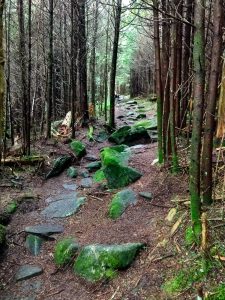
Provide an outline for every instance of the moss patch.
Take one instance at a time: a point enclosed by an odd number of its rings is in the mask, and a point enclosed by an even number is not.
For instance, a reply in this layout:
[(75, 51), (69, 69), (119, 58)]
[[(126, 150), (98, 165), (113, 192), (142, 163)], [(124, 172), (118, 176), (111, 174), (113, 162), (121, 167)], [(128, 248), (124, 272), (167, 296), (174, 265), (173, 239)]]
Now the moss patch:
[(72, 238), (67, 238), (58, 242), (55, 248), (54, 255), (54, 261), (57, 266), (62, 266), (71, 262), (79, 247), (77, 242)]
[(82, 158), (86, 153), (86, 148), (85, 146), (82, 142), (74, 140), (74, 142), (73, 140), (70, 144), (70, 146), (72, 150), (76, 155), (78, 158)]
[(135, 257), (138, 252), (144, 245), (140, 243), (127, 243), (129, 244), (115, 245), (91, 245), (84, 247), (75, 262), (74, 267), (74, 272), (83, 277), (87, 280), (92, 282), (97, 281), (103, 279), (110, 279), (116, 275), (116, 270), (123, 269), (127, 268), (131, 264)]
[(224, 300), (225, 298), (225, 283), (222, 283), (220, 284), (212, 290), (209, 294), (205, 299), (208, 300)]
[(18, 207), (18, 205), (16, 201), (13, 201), (7, 205), (6, 209), (6, 213), (11, 214), (15, 213)]

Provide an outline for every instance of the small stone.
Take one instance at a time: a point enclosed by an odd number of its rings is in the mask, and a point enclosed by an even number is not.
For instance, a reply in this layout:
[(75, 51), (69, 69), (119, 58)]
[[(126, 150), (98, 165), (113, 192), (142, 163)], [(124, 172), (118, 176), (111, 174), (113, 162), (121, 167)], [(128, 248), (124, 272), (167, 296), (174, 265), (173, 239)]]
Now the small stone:
[(97, 156), (88, 154), (88, 155), (85, 156), (85, 159), (89, 161), (92, 161), (93, 162), (98, 160), (98, 157)]
[(79, 172), (79, 175), (84, 178), (86, 178), (90, 176), (89, 171), (85, 169), (81, 169)]
[(153, 198), (152, 193), (148, 192), (147, 192), (140, 192), (139, 195), (149, 200), (152, 200), (152, 196)]
[(101, 168), (101, 161), (97, 161), (89, 163), (86, 167), (89, 171), (95, 171)]
[(76, 191), (77, 187), (77, 185), (75, 184), (70, 184), (72, 183), (68, 184), (63, 184), (64, 189), (72, 191)]
[(38, 225), (25, 227), (25, 232), (32, 234), (47, 236), (54, 234), (62, 233), (64, 231), (64, 227), (62, 225), (52, 224), (42, 224)]
[(86, 198), (84, 197), (77, 198), (75, 193), (74, 196), (75, 197), (57, 201), (55, 202), (51, 202), (48, 207), (47, 207), (40, 213), (43, 215), (44, 215), (49, 218), (64, 218), (72, 215), (76, 213), (79, 209), (85, 202)]
[(40, 253), (42, 244), (44, 242), (43, 238), (40, 237), (36, 235), (29, 234), (26, 239), (26, 244), (25, 242), (26, 247), (32, 255), (36, 256)]
[(93, 184), (93, 181), (91, 177), (87, 177), (89, 178), (85, 178), (81, 180), (81, 187), (84, 188), (91, 188)]
[(72, 178), (76, 178), (78, 175), (78, 170), (76, 168), (72, 167), (70, 167), (67, 171), (67, 173), (68, 177)]
[(131, 100), (129, 101), (127, 101), (126, 104), (132, 105), (136, 105), (137, 103), (137, 101)]
[(19, 281), (29, 279), (42, 274), (43, 273), (43, 269), (42, 268), (38, 266), (25, 265), (20, 267), (15, 276), (16, 281)]
[(99, 132), (99, 133), (95, 139), (97, 142), (102, 143), (108, 139), (108, 135), (107, 132), (103, 131)]
[(125, 117), (124, 115), (121, 115), (117, 116), (117, 119), (121, 119)]

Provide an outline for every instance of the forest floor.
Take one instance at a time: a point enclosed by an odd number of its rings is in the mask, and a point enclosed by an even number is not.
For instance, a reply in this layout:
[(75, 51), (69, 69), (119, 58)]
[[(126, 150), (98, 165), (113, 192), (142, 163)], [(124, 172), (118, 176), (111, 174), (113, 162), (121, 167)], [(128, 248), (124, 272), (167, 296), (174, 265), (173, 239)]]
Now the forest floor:
[[(184, 229), (187, 224), (188, 207), (170, 200), (188, 198), (187, 187), (188, 180), (185, 172), (176, 176), (172, 175), (166, 168), (151, 164), (156, 157), (157, 143), (152, 143), (133, 148), (129, 165), (140, 171), (143, 175), (139, 180), (129, 186), (137, 194), (144, 191), (151, 192), (153, 196), (152, 201), (146, 200), (139, 195), (137, 204), (129, 207), (119, 219), (111, 220), (108, 216), (108, 207), (114, 193), (110, 190), (100, 191), (99, 186), (94, 184), (91, 188), (78, 188), (79, 196), (87, 196), (87, 201), (75, 215), (66, 218), (49, 220), (40, 213), (47, 206), (46, 199), (62, 194), (69, 193), (62, 185), (76, 183), (79, 187), (81, 178), (69, 179), (65, 172), (57, 177), (45, 180), (41, 171), (31, 167), (23, 167), (17, 171), (23, 183), (21, 189), (1, 185), (0, 190), (1, 203), (3, 207), (11, 200), (20, 198), (23, 194), (31, 194), (33, 198), (21, 203), (7, 228), (8, 247), (0, 264), (0, 299), (4, 300), (23, 299), (71, 299), (82, 300), (97, 299), (101, 300), (182, 299), (192, 299), (197, 295), (196, 288), (192, 286), (172, 297), (165, 293), (162, 287), (166, 280), (177, 273), (180, 268), (181, 257), (186, 255), (183, 239)], [(88, 283), (73, 273), (71, 265), (59, 270), (55, 267), (53, 260), (53, 254), (56, 241), (66, 237), (75, 237), (81, 246), (92, 244), (121, 244), (129, 242), (143, 242), (148, 246), (140, 253), (129, 269), (119, 272), (116, 278), (94, 284)], [(24, 231), (25, 227), (42, 223), (61, 224), (64, 228), (64, 232), (53, 236), (56, 240), (44, 242), (39, 256), (32, 256), (25, 246), (26, 233)], [(34, 149), (36, 153), (47, 154), (53, 159), (69, 152), (69, 146), (60, 142), (54, 143), (43, 140), (35, 143)], [(15, 282), (15, 275), (19, 267), (27, 264), (41, 266), (44, 271), (40, 276), (20, 282)], [(77, 139), (86, 144), (87, 153), (99, 157), (100, 148), (111, 145), (108, 141), (100, 142), (89, 142), (86, 137), (86, 131), (82, 128), (77, 135)], [(85, 157), (78, 162), (73, 164), (81, 170), (84, 169), (88, 162)], [(177, 214), (170, 223), (166, 218), (171, 208), (176, 208)], [(124, 114), (123, 105), (117, 105), (116, 116)], [(149, 119), (155, 115), (154, 104), (148, 114)], [(95, 127), (95, 132), (102, 130), (101, 121)], [(123, 125), (127, 120), (118, 119), (118, 126)], [(6, 170), (5, 181), (9, 178)]]

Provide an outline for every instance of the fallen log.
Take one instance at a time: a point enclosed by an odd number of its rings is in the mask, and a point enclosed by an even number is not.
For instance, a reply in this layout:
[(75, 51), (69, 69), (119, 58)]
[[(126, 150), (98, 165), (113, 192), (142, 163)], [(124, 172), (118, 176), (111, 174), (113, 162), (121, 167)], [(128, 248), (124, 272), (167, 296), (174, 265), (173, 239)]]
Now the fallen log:
[(41, 156), (26, 156), (22, 157), (8, 157), (4, 159), (1, 160), (1, 164), (4, 165), (11, 166), (16, 164), (21, 165), (33, 165), (44, 162), (46, 158), (47, 157)]

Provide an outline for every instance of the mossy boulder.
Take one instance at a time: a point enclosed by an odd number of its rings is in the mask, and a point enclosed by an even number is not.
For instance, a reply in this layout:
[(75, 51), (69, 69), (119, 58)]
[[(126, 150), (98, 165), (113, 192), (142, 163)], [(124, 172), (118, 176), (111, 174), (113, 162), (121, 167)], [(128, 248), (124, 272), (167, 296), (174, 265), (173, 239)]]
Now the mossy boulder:
[(129, 157), (131, 153), (129, 148), (124, 145), (119, 145), (121, 146), (105, 147), (101, 153), (102, 165), (102, 170), (107, 181), (109, 188), (117, 188), (124, 187), (137, 180), (143, 175), (135, 169), (127, 166)]
[(111, 142), (113, 142), (119, 145), (121, 144), (132, 145), (138, 144), (142, 142), (144, 143), (149, 142), (150, 142), (150, 138), (146, 128), (139, 126), (136, 127), (132, 126), (125, 126), (123, 127), (122, 127), (110, 135), (109, 140)]
[(126, 189), (122, 191), (121, 191), (114, 196), (111, 202), (109, 210), (109, 214), (110, 218), (115, 219), (116, 219), (121, 216), (129, 205), (135, 204), (137, 200), (136, 198), (136, 194), (130, 189)]
[(41, 251), (41, 247), (44, 241), (44, 239), (43, 238), (36, 235), (29, 234), (26, 238), (26, 244), (25, 242), (26, 247), (32, 255), (36, 256), (39, 255), (40, 251)]
[(134, 123), (133, 128), (145, 128), (147, 130), (153, 130), (157, 129), (157, 119), (155, 118), (147, 120), (143, 120), (135, 122), (135, 125)]
[(78, 170), (75, 168), (71, 166), (67, 171), (67, 173), (68, 177), (72, 178), (76, 178), (78, 175)]
[(138, 253), (140, 249), (144, 248), (144, 244), (140, 243), (126, 243), (128, 244), (114, 245), (90, 245), (83, 248), (74, 264), (74, 272), (87, 280), (91, 282), (95, 282), (102, 279), (110, 279), (116, 275), (116, 271), (121, 269), (125, 269), (130, 266), (133, 261)]
[(85, 145), (82, 142), (75, 140), (71, 142), (70, 145), (71, 148), (74, 153), (75, 153), (78, 158), (81, 158), (86, 155), (86, 149)]
[(53, 166), (49, 173), (46, 175), (46, 179), (48, 179), (52, 177), (57, 176), (61, 173), (68, 167), (72, 160), (73, 159), (69, 156), (65, 155), (58, 158), (53, 162)]
[(57, 266), (63, 266), (69, 263), (73, 260), (74, 256), (78, 250), (79, 249), (79, 245), (78, 244), (75, 240), (74, 238), (67, 238), (58, 242), (56, 245), (54, 253), (54, 261)]
[(6, 227), (0, 224), (0, 248), (5, 244), (6, 240)]

